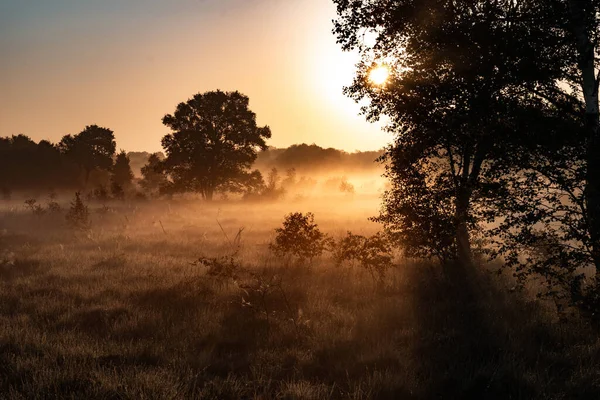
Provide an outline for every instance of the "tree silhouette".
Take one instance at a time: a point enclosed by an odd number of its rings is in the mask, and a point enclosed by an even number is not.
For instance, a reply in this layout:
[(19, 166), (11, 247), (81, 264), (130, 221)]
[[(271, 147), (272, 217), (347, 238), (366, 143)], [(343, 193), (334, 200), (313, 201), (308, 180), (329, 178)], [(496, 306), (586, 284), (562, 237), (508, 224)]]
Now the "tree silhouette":
[[(455, 247), (456, 257), (464, 264), (470, 264), (470, 234), (476, 221), (474, 214), (485, 208), (490, 199), (501, 195), (495, 164), (513, 151), (516, 133), (511, 122), (517, 109), (539, 106), (544, 100), (532, 95), (532, 89), (540, 82), (546, 84), (540, 90), (553, 90), (566, 62), (561, 53), (546, 52), (553, 40), (536, 21), (543, 17), (539, 6), (530, 2), (484, 1), (401, 0), (393, 2), (362, 0), (335, 0), (339, 17), (335, 23), (334, 33), (345, 50), (357, 49), (362, 56), (354, 83), (345, 92), (358, 101), (367, 97), (371, 102), (363, 109), (368, 120), (376, 120), (384, 114), (390, 118), (389, 128), (397, 137), (382, 159), (388, 162), (387, 174), (394, 187), (385, 196), (384, 208), (380, 220), (398, 238), (409, 238), (416, 228), (425, 234), (428, 230), (438, 236), (444, 234), (453, 236), (436, 238), (435, 247), (444, 242), (449, 250)], [(370, 72), (381, 63), (387, 64), (392, 74), (386, 85), (374, 85), (369, 78)], [(435, 244), (426, 241), (422, 245), (413, 241), (415, 254), (421, 254)], [(423, 204), (416, 198), (401, 197), (414, 195), (429, 199)], [(372, 41), (364, 41), (366, 33), (373, 37)]]
[[(586, 129), (585, 148), (585, 160), (586, 166), (585, 179), (585, 190), (586, 216), (591, 242), (592, 256), (596, 269), (597, 278), (600, 278), (600, 119), (599, 96), (598, 92), (600, 80), (600, 75), (597, 71), (597, 56), (600, 49), (600, 2), (593, 0), (558, 0), (554, 8), (560, 10), (560, 6), (568, 9), (568, 19), (559, 20), (557, 25), (566, 30), (565, 37), (571, 39), (571, 47), (576, 50), (576, 56), (571, 58), (572, 63), (565, 73), (564, 78), (572, 83), (572, 88), (578, 87), (581, 89), (575, 94), (583, 97), (585, 104), (585, 112), (584, 121)], [(552, 31), (557, 29), (552, 25), (547, 28)]]
[(130, 162), (129, 158), (125, 152), (121, 151), (116, 157), (112, 171), (112, 181), (115, 182), (125, 188), (131, 185), (133, 180), (133, 173), (130, 166)]
[(92, 125), (86, 127), (83, 131), (76, 135), (68, 135), (64, 136), (58, 145), (59, 149), (66, 157), (74, 162), (83, 170), (85, 179), (85, 185), (87, 185), (92, 171), (96, 169), (109, 170), (113, 167), (113, 159), (116, 149), (116, 144), (113, 131), (109, 129), (100, 127), (96, 125)]
[(158, 152), (150, 155), (146, 164), (141, 168), (142, 179), (139, 184), (148, 192), (156, 192), (167, 184), (167, 179), (163, 171), (163, 167)]
[(200, 193), (204, 199), (211, 200), (215, 192), (229, 190), (240, 191), (249, 179), (249, 169), (257, 157), (258, 150), (267, 148), (265, 140), (272, 136), (269, 127), (258, 127), (256, 123), (256, 115), (248, 108), (249, 98), (237, 92), (210, 91), (203, 94), (198, 94), (184, 103), (178, 105), (174, 114), (165, 115), (162, 122), (174, 132), (163, 137), (162, 144), (167, 156), (164, 166), (171, 179), (174, 189), (178, 191), (190, 190)]

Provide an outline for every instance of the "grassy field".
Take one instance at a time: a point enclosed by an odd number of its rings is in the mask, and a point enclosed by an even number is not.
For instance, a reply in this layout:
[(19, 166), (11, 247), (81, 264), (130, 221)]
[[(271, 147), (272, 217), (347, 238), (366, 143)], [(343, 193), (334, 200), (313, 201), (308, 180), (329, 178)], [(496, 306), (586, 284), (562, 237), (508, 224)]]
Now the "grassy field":
[[(439, 266), (406, 260), (399, 255), (383, 284), (375, 283), (369, 274), (357, 267), (336, 266), (328, 254), (309, 265), (294, 265), (272, 255), (267, 247), (285, 214), (294, 211), (312, 211), (321, 229), (336, 238), (348, 231), (371, 235), (380, 228), (366, 219), (377, 213), (377, 198), (337, 198), (281, 204), (224, 203), (209, 205), (195, 201), (160, 201), (129, 204), (90, 205), (93, 222), (90, 234), (76, 233), (66, 227), (63, 213), (36, 216), (19, 201), (3, 204), (0, 214), (0, 398), (13, 399), (272, 399), (427, 399), (436, 398), (551, 399), (600, 398), (600, 342), (596, 331), (576, 319), (560, 322), (549, 305), (506, 289), (511, 283), (497, 278), (485, 268), (443, 274)], [(243, 270), (233, 278), (212, 273), (196, 261), (201, 257), (223, 256), (234, 253)]]

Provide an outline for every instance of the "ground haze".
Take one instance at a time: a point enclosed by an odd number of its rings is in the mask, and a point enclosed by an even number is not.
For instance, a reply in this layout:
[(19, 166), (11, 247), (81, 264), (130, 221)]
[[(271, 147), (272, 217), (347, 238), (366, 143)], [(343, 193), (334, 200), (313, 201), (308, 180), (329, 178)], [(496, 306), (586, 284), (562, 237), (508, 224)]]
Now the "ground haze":
[[(141, 202), (88, 203), (92, 218), (92, 231), (79, 233), (67, 228), (62, 213), (36, 215), (17, 200), (5, 203), (0, 215), (2, 252), (0, 266), (0, 398), (100, 398), (230, 399), (251, 398), (322, 399), (417, 398), (592, 398), (600, 394), (596, 369), (600, 345), (585, 325), (576, 321), (560, 324), (546, 304), (509, 292), (485, 271), (447, 277), (438, 266), (406, 260), (398, 250), (394, 267), (380, 283), (356, 266), (337, 266), (329, 255), (300, 264), (273, 256), (268, 246), (284, 216), (291, 211), (312, 211), (320, 228), (337, 239), (348, 230), (365, 235), (376, 233), (380, 227), (366, 218), (377, 213), (378, 197), (338, 195), (279, 203), (219, 202), (208, 204), (195, 199), (161, 200)], [(217, 257), (233, 255), (247, 272), (232, 278), (195, 262), (202, 257)]]

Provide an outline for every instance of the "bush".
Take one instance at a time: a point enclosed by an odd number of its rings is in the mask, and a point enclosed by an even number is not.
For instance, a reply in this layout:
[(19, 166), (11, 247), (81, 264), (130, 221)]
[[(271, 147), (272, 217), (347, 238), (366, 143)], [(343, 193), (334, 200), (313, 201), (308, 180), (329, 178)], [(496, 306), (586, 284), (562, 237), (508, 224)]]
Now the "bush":
[(277, 234), (275, 238), (275, 242), (270, 244), (270, 249), (276, 254), (280, 256), (292, 256), (297, 257), (299, 261), (311, 260), (316, 257), (321, 256), (324, 251), (332, 242), (330, 238), (319, 230), (318, 225), (314, 223), (314, 215), (311, 213), (304, 214), (297, 212), (286, 216), (283, 223), (283, 227), (275, 230)]
[(89, 211), (87, 206), (83, 202), (78, 191), (75, 194), (75, 198), (71, 204), (69, 211), (67, 212), (66, 219), (69, 225), (73, 228), (81, 230), (86, 230), (91, 227), (91, 223), (89, 217)]
[(38, 215), (39, 216), (44, 214), (45, 212), (44, 208), (38, 204), (36, 199), (31, 198), (31, 199), (26, 200), (25, 203), (30, 209), (34, 215)]
[(93, 192), (91, 197), (89, 199), (94, 198), (102, 202), (109, 200), (109, 194), (105, 186), (103, 185), (99, 185)]
[(335, 251), (335, 256), (338, 266), (345, 261), (356, 262), (370, 273), (374, 280), (382, 281), (385, 275), (386, 270), (391, 267), (393, 259), (392, 250), (390, 243), (383, 233), (378, 233), (370, 237), (366, 237), (361, 235), (357, 235), (347, 232), (347, 236), (343, 238), (336, 244)]

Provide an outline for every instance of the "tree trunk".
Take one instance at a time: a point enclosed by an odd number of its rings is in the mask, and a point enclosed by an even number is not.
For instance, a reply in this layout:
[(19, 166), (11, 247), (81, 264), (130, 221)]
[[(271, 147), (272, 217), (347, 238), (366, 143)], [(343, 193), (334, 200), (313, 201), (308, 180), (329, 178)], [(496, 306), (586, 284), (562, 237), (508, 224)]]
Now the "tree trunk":
[(470, 236), (468, 228), (468, 219), (470, 203), (470, 194), (467, 189), (462, 188), (459, 192), (456, 198), (455, 203), (456, 236), (457, 254), (457, 261), (464, 267), (472, 266), (472, 255), (470, 243)]
[(214, 189), (212, 187), (205, 189), (205, 200), (210, 201), (214, 200), (213, 199)]
[[(589, 234), (591, 243), (592, 258), (596, 268), (596, 276), (600, 278), (600, 142), (598, 82), (595, 71), (595, 47), (591, 40), (588, 27), (586, 23), (587, 17), (581, 0), (572, 0), (569, 2), (571, 13), (571, 21), (576, 39), (582, 83), (582, 88), (586, 109), (585, 124), (587, 133), (586, 154), (587, 167), (585, 196)], [(589, 17), (594, 20), (595, 15)]]

